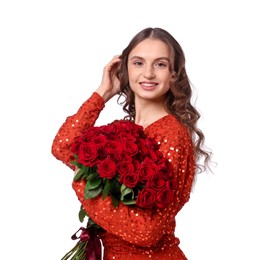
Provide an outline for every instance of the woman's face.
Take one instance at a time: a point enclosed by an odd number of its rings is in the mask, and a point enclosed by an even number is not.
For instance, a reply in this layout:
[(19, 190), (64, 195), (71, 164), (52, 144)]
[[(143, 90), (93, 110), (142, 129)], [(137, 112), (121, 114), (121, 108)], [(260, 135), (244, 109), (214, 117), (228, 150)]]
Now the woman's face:
[(132, 90), (135, 94), (135, 102), (138, 99), (156, 101), (163, 102), (170, 87), (169, 84), (172, 78), (172, 74), (169, 69), (171, 64), (171, 52), (169, 46), (165, 43), (157, 39), (145, 39), (133, 48), (128, 57), (128, 71), (129, 83)]

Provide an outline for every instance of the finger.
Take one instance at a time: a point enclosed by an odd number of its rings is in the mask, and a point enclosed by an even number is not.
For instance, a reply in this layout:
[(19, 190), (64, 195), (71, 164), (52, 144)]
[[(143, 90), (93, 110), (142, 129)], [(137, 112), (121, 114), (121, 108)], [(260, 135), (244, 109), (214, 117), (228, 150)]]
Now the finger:
[(110, 72), (113, 68), (114, 70), (115, 65), (117, 65), (120, 61), (121, 63), (121, 59), (119, 58), (119, 54), (118, 56), (114, 56), (112, 60), (105, 66), (105, 70), (109, 71)]
[(118, 63), (116, 62), (121, 61), (120, 56), (122, 55), (115, 55), (111, 60), (109, 63)]

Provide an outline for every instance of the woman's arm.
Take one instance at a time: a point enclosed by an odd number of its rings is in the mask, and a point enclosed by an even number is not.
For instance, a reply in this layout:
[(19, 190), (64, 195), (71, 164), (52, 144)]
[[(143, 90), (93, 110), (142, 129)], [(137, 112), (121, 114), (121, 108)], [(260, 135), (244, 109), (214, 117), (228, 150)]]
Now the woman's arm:
[(76, 168), (69, 163), (74, 160), (73, 154), (70, 149), (71, 145), (76, 137), (82, 133), (80, 132), (94, 125), (101, 111), (104, 107), (104, 103), (111, 99), (115, 95), (119, 92), (120, 86), (120, 82), (116, 75), (116, 71), (119, 64), (120, 60), (119, 56), (115, 56), (104, 68), (103, 73), (102, 80), (100, 85), (90, 98), (82, 104), (78, 111), (75, 115), (67, 117), (66, 121), (60, 128), (58, 132), (53, 141), (52, 148), (52, 154), (59, 160), (60, 160), (72, 169)]
[(67, 117), (66, 121), (63, 123), (53, 141), (52, 146), (52, 154), (59, 160), (60, 160), (72, 169), (76, 168), (69, 163), (74, 160), (73, 154), (70, 148), (76, 137), (85, 129), (90, 127), (94, 125), (101, 111), (104, 107), (104, 101), (102, 97), (98, 93), (94, 92), (90, 98), (82, 104), (78, 111), (75, 115)]

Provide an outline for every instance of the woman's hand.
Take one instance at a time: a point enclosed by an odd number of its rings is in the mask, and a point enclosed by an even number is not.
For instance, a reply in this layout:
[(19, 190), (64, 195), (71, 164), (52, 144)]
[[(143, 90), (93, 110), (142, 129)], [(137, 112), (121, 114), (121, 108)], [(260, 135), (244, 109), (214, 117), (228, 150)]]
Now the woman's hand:
[(113, 58), (104, 68), (103, 72), (102, 81), (100, 85), (96, 91), (99, 95), (103, 97), (104, 101), (106, 102), (114, 96), (120, 92), (120, 82), (117, 76), (116, 75), (117, 70), (120, 64), (121, 60), (119, 55), (117, 55), (113, 57)]

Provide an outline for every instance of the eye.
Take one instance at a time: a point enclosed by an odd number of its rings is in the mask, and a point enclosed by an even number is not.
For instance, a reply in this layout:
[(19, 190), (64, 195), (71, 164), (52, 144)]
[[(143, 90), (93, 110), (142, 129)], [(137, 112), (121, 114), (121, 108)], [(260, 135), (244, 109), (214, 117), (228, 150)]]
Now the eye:
[(138, 61), (133, 61), (133, 64), (137, 66), (142, 66), (143, 64), (143, 62), (141, 61), (136, 60)]
[(158, 62), (155, 64), (157, 67), (164, 68), (168, 66), (165, 62), (160, 62), (162, 61)]

